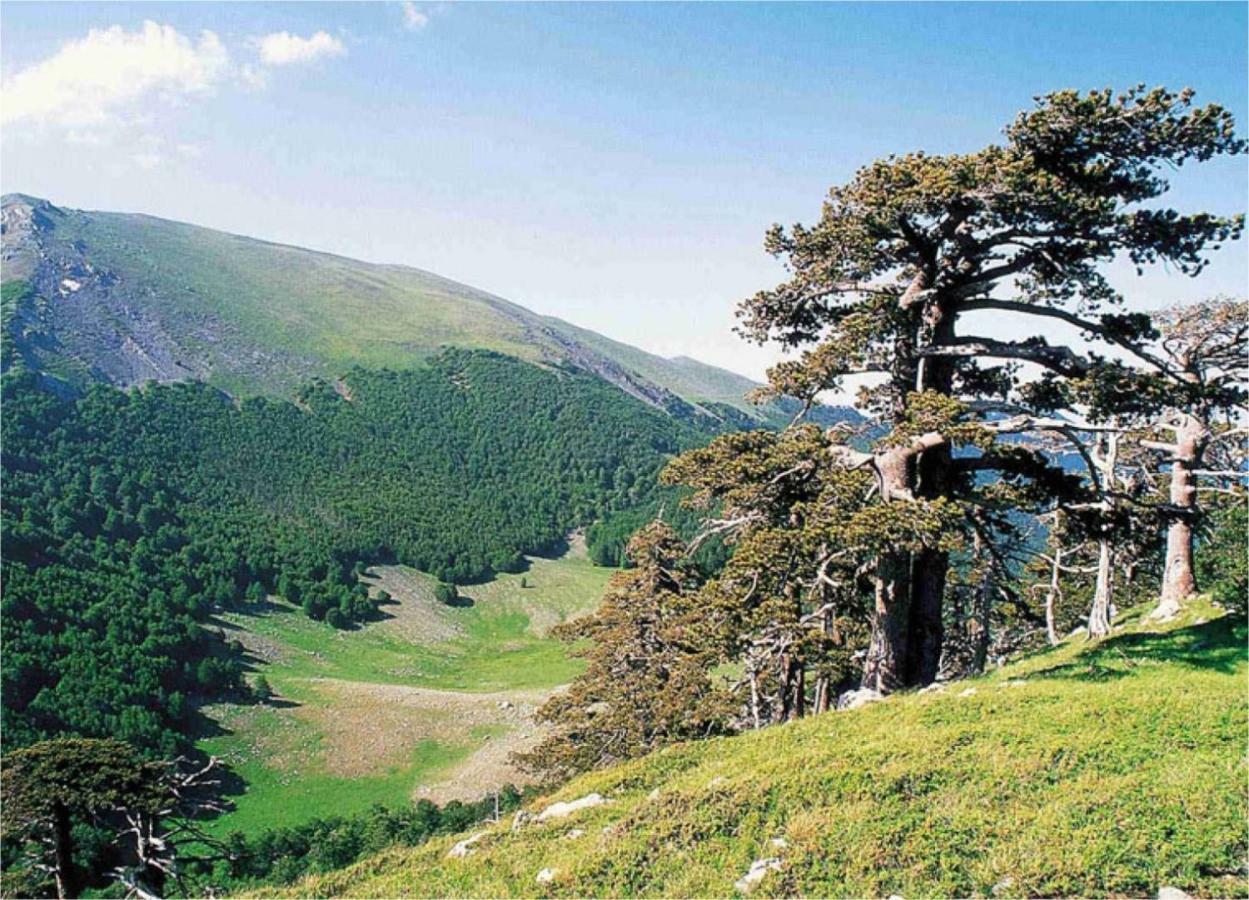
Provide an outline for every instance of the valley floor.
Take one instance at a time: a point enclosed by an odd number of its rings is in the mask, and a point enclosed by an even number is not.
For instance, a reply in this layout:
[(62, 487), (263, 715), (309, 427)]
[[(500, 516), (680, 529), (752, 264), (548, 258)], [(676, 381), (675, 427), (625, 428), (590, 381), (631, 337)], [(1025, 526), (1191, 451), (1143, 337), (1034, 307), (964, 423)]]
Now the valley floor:
[(205, 709), (214, 727), (198, 742), (202, 751), (222, 757), (238, 780), (228, 788), (235, 810), (209, 823), (214, 835), (292, 825), (318, 817), (349, 814), (378, 803), (394, 807), (421, 798), (438, 802), (479, 799), (507, 783), (522, 784), (526, 776), (509, 763), (511, 752), (531, 746), (540, 736), (531, 716), (551, 692), (571, 679), (581, 667), (562, 644), (546, 635), (553, 624), (595, 608), (613, 570), (594, 566), (578, 542), (560, 559), (531, 558), (528, 571), (460, 590), (472, 606), (446, 607), (433, 598), (434, 579), (403, 566), (371, 569), (366, 578), (393, 598), (381, 607), (382, 619), (347, 632), (311, 620), (295, 608), (274, 598), (246, 612), (222, 615), (216, 625), (245, 646), (256, 676), (263, 676), (273, 689), (273, 700), (257, 705), (218, 704)]
[[(575, 780), (531, 809), (600, 793), (607, 802), (565, 818), (511, 829), (509, 821), (485, 827), (464, 856), (448, 855), (463, 834), (393, 851), (286, 889), (289, 895), (315, 897), (730, 896), (749, 891), (755, 896), (914, 897), (1156, 896), (1166, 886), (1200, 897), (1249, 896), (1246, 781), (1246, 629), (1244, 620), (1202, 602), (1167, 626), (1146, 625), (1131, 611), (1113, 636), (1093, 644), (1081, 637), (980, 678), (736, 737), (688, 744)], [(754, 865), (762, 876), (752, 888), (738, 882)]]

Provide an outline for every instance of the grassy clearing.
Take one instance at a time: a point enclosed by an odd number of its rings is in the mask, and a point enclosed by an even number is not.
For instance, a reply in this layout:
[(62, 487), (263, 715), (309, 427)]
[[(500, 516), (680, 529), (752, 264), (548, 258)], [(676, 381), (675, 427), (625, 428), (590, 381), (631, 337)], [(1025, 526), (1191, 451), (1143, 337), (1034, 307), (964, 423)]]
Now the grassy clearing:
[[(394, 850), (337, 873), (308, 879), (292, 890), (299, 896), (728, 896), (755, 859), (778, 856), (781, 865), (755, 890), (755, 896), (1153, 896), (1164, 885), (1202, 896), (1246, 896), (1246, 625), (1201, 603), (1178, 621), (1153, 628), (1131, 617), (1123, 630), (1096, 644), (1074, 637), (1059, 647), (978, 679), (752, 734), (677, 747), (573, 782), (549, 799), (569, 800), (597, 790), (611, 802), (567, 820), (510, 832), (506, 824), (493, 828), (466, 859), (446, 858), (455, 836), (410, 850)], [(544, 867), (557, 871), (548, 885), (535, 880)]]
[(247, 646), (257, 675), (263, 674), (277, 695), (272, 705), (244, 706), (223, 704), (206, 709), (220, 732), (201, 739), (200, 748), (225, 760), (239, 780), (233, 811), (211, 823), (213, 833), (248, 832), (295, 824), (321, 815), (350, 813), (380, 803), (394, 806), (424, 795), (437, 801), (474, 798), (519, 775), (508, 765), (506, 748), (518, 748), (537, 737), (529, 717), (550, 690), (575, 676), (581, 663), (569, 657), (565, 646), (545, 635), (550, 625), (595, 607), (613, 571), (592, 565), (579, 547), (560, 559), (533, 559), (527, 572), (461, 590), (474, 605), (448, 609), (432, 599), (433, 579), (414, 571), (392, 569), (378, 574), (395, 598), (381, 620), (352, 631), (337, 631), (276, 599), (247, 612), (223, 616), (220, 625)]

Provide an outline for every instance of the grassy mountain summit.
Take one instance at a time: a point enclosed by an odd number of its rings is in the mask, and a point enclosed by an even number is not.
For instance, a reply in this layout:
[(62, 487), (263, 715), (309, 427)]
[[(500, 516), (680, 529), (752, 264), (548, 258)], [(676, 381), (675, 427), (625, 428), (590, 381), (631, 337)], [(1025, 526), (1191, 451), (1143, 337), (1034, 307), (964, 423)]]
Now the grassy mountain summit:
[(732, 896), (755, 862), (767, 871), (751, 892), (756, 896), (1154, 896), (1165, 886), (1204, 896), (1246, 895), (1244, 761), (1246, 635), (1243, 620), (1197, 602), (1183, 618), (1165, 626), (1147, 625), (1130, 612), (1116, 635), (1093, 643), (1081, 636), (980, 678), (734, 737), (686, 744), (575, 780), (531, 808), (600, 794), (608, 802), (565, 818), (509, 829), (509, 822), (487, 827), (462, 858), (448, 855), (464, 834), (412, 849), (400, 849), (294, 886), (296, 896)]
[(3, 197), (3, 260), (6, 282), (23, 281), (31, 286), (6, 313), (6, 327), (30, 367), (76, 384), (98, 379), (123, 386), (149, 381), (202, 380), (238, 395), (288, 395), (311, 377), (334, 377), (351, 367), (411, 369), (446, 346), (494, 350), (532, 362), (569, 364), (603, 378), (631, 395), (685, 418), (783, 422), (793, 410), (783, 403), (759, 410), (744, 397), (756, 384), (738, 375), (686, 359), (667, 360), (527, 309), (496, 296), (419, 269), (369, 263), (142, 215), (73, 210), (18, 193)]

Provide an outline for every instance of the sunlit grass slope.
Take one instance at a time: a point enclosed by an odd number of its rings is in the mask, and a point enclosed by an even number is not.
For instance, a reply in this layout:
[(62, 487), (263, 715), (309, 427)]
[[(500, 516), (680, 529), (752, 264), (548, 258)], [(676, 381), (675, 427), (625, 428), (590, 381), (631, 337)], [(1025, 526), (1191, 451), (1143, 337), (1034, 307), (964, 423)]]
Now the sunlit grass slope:
[[(448, 848), (464, 836), (385, 854), (293, 887), (304, 896), (730, 896), (754, 860), (775, 856), (780, 864), (754, 889), (755, 896), (1153, 896), (1165, 885), (1203, 896), (1246, 896), (1246, 630), (1243, 622), (1201, 603), (1178, 621), (1154, 631), (1129, 616), (1127, 626), (1099, 644), (1072, 637), (1064, 645), (981, 678), (752, 734), (682, 746), (575, 781), (533, 807), (599, 792), (611, 802), (565, 819), (512, 832), (507, 822), (492, 827), (467, 858), (447, 858)], [(536, 880), (543, 869), (555, 870), (551, 881)]]

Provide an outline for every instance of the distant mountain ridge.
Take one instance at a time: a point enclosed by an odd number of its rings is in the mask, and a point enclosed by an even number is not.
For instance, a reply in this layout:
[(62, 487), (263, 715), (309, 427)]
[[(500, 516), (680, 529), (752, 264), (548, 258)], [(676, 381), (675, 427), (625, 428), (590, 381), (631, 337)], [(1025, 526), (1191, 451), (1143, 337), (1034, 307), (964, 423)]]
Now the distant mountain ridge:
[[(680, 418), (733, 427), (784, 424), (798, 408), (794, 400), (755, 407), (745, 397), (757, 384), (739, 375), (683, 357), (666, 359), (429, 272), (404, 266), (375, 264), (143, 215), (73, 210), (22, 194), (6, 194), (0, 204), (0, 256), (5, 284), (25, 283), (30, 289), (9, 294), (3, 318), (6, 337), (30, 367), (75, 386), (99, 380), (124, 387), (149, 381), (203, 380), (237, 396), (263, 394), (289, 396), (312, 377), (334, 377), (352, 366), (411, 368), (447, 346), (496, 350), (534, 363), (568, 365), (593, 373), (631, 395)], [(821, 408), (813, 418), (829, 422), (858, 415), (846, 408)]]

